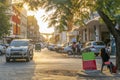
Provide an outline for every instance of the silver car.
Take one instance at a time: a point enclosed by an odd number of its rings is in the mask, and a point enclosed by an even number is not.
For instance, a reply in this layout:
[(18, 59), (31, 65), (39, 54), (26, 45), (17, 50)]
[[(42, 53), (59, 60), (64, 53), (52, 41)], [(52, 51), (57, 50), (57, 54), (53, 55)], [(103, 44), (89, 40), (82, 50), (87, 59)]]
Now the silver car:
[(101, 48), (105, 48), (106, 46), (104, 42), (102, 41), (88, 41), (90, 42), (86, 42), (84, 48), (90, 48), (90, 50), (94, 52), (96, 56), (98, 56), (100, 52)]
[(55, 51), (55, 46), (57, 45), (53, 44), (49, 44), (47, 48), (49, 49), (47, 50)]
[(33, 46), (30, 40), (28, 39), (16, 39), (12, 41), (9, 46), (6, 50), (6, 62), (8, 62), (12, 59), (26, 59), (26, 61), (31, 61), (29, 60), (33, 59)]
[(65, 45), (64, 50), (63, 52), (69, 54), (67, 55), (72, 55), (73, 54), (72, 45), (68, 45), (70, 46), (66, 46)]

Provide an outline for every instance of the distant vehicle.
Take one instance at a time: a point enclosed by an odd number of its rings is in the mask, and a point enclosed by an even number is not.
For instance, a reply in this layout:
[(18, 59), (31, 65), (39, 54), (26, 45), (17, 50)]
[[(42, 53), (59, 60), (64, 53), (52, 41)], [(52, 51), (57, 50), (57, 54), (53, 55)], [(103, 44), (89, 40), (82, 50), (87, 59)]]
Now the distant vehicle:
[(57, 44), (55, 47), (55, 51), (60, 53), (63, 52), (64, 47), (68, 44), (66, 43), (62, 44)]
[(40, 43), (36, 43), (35, 46), (35, 50), (37, 51), (41, 51), (41, 44)]
[(102, 41), (88, 41), (87, 43), (86, 41), (84, 48), (88, 48), (86, 49), (90, 48), (91, 51), (95, 53), (96, 56), (98, 56), (100, 52), (101, 48), (105, 48), (106, 46), (104, 42)]
[(47, 48), (49, 49), (47, 50), (55, 51), (55, 46), (57, 45), (53, 44), (49, 44)]
[(43, 42), (38, 43), (40, 44), (42, 49), (44, 49), (46, 46), (47, 45)]
[(62, 44), (57, 44), (55, 47), (55, 51), (60, 53), (63, 52), (64, 53), (65, 52), (66, 53), (65, 49), (64, 51), (65, 47), (68, 47), (70, 45), (68, 43), (64, 43)]
[(72, 45), (67, 45), (69, 46), (65, 46), (63, 52), (69, 54), (67, 55), (72, 55), (73, 54)]
[(4, 44), (0, 44), (0, 55), (3, 54), (5, 54), (6, 50), (6, 46)]
[(26, 59), (26, 61), (29, 61), (33, 59), (33, 43), (32, 45), (31, 40), (27, 39), (16, 39), (12, 40), (12, 41), (9, 46), (6, 50), (6, 62), (8, 62), (12, 59)]
[(93, 52), (92, 49), (88, 48), (82, 48), (81, 53), (83, 54), (85, 52)]

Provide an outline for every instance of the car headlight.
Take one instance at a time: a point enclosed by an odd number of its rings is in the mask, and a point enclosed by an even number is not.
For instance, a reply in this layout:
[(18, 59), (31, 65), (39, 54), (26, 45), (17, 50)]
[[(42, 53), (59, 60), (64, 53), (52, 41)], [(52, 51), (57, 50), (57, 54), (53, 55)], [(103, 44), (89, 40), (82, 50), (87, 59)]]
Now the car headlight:
[(23, 52), (27, 52), (27, 49), (24, 48), (23, 50), (22, 48)]

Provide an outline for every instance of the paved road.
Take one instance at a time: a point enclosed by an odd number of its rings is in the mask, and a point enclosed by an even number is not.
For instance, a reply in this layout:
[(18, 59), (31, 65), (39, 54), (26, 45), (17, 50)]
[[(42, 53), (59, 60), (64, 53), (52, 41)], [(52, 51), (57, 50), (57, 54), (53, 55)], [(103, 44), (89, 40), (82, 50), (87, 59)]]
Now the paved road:
[[(103, 77), (103, 73), (101, 77), (101, 73), (99, 71), (101, 65), (101, 61), (100, 58), (96, 59), (97, 65), (98, 70), (95, 72), (91, 72), (87, 73), (83, 71), (82, 70), (82, 62), (81, 58), (77, 58), (69, 57), (67, 55), (50, 51), (46, 49), (44, 49), (40, 52), (34, 52), (34, 56), (33, 61), (27, 62), (21, 61), (21, 60), (13, 62), (6, 63), (5, 60), (5, 56), (0, 56), (0, 80), (91, 80), (95, 79), (94, 80), (98, 79), (103, 80), (105, 79), (108, 80), (108, 78), (109, 77), (110, 80), (112, 80), (112, 75), (108, 74), (108, 70), (106, 73), (104, 70), (105, 75), (109, 76), (108, 77), (104, 76)], [(116, 75), (116, 79), (114, 77), (114, 80), (120, 79), (119, 78), (119, 76), (117, 77)], [(87, 75), (87, 74), (91, 74), (92, 75)], [(95, 75), (95, 74), (99, 74), (100, 75)], [(111, 60), (114, 61), (114, 59)]]
[(44, 49), (40, 52), (34, 52), (34, 56), (33, 61), (28, 62), (24, 62), (24, 60), (20, 60), (13, 62), (6, 63), (5, 60), (5, 56), (0, 56), (0, 80), (69, 80), (67, 79), (72, 80), (76, 80), (76, 74), (78, 70), (80, 70), (81, 65), (81, 61), (82, 60), (73, 58), (68, 58), (67, 56), (63, 54), (59, 54), (55, 52), (46, 50), (47, 49)]

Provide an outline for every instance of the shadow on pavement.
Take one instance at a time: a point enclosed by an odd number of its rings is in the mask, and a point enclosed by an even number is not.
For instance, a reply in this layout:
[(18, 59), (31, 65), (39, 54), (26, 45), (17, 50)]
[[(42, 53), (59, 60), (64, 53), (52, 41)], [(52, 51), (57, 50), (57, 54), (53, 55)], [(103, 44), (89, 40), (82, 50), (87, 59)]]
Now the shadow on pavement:
[(116, 73), (112, 73), (112, 74), (106, 71), (106, 72), (101, 73), (101, 71), (99, 70), (96, 70), (92, 71), (82, 71), (78, 72), (77, 76), (77, 80), (85, 79), (86, 80), (119, 80), (120, 78), (120, 74)]
[(0, 80), (32, 80), (34, 77), (35, 68), (36, 68), (34, 60), (29, 61), (31, 62), (27, 62), (24, 60), (17, 60), (13, 61), (7, 62), (2, 62), (0, 68)]

